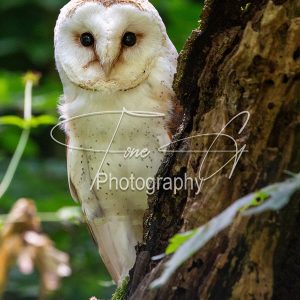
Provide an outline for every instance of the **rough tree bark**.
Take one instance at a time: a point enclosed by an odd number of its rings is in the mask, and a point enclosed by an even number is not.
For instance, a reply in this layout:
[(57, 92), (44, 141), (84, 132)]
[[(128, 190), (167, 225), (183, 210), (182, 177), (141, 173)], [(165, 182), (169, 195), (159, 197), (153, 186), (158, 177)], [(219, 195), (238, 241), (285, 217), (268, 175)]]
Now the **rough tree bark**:
[[(232, 163), (205, 183), (200, 195), (195, 195), (191, 189), (175, 195), (170, 192), (161, 190), (148, 200), (150, 207), (145, 220), (145, 244), (139, 247), (136, 266), (131, 275), (128, 300), (154, 299), (296, 299), (300, 294), (300, 237), (298, 233), (300, 222), (300, 195), (295, 195), (289, 205), (279, 213), (266, 213), (260, 216), (245, 218), (238, 217), (230, 228), (216, 237), (177, 271), (168, 284), (157, 290), (148, 290), (149, 284), (161, 274), (165, 260), (153, 262), (148, 258), (164, 252), (169, 240), (175, 233), (192, 229), (204, 224), (239, 198), (262, 187), (285, 178), (284, 170), (299, 172), (300, 164), (300, 0), (295, 0), (207, 0), (200, 27), (192, 33), (180, 56), (178, 71), (174, 84), (175, 91), (185, 110), (183, 125), (175, 140), (203, 133), (219, 132), (228, 121), (242, 111), (249, 111), (252, 117), (245, 130), (239, 135), (243, 120), (238, 118), (227, 128), (226, 133), (236, 138), (240, 146), (246, 144), (248, 152), (244, 153), (231, 179), (227, 179), (232, 169)], [(197, 177), (204, 153), (176, 153), (169, 155), (159, 172), (160, 176), (184, 176)], [(232, 154), (210, 153), (200, 173), (205, 177), (213, 173), (226, 163)], [(198, 138), (174, 145), (175, 150), (197, 149), (202, 150), (210, 147), (211, 138)], [(232, 146), (226, 139), (220, 139), (213, 149), (231, 150)]]

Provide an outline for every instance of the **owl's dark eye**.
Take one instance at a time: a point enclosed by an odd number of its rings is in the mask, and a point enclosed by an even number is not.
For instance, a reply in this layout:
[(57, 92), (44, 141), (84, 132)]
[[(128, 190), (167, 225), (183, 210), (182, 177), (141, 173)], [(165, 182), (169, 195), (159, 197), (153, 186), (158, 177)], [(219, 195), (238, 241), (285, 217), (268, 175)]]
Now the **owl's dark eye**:
[(81, 44), (85, 47), (89, 47), (93, 45), (94, 43), (94, 38), (92, 34), (88, 32), (81, 34), (80, 40)]
[(131, 47), (135, 45), (137, 41), (137, 38), (135, 34), (131, 32), (126, 32), (123, 37), (122, 41), (123, 45), (128, 46), (126, 47)]

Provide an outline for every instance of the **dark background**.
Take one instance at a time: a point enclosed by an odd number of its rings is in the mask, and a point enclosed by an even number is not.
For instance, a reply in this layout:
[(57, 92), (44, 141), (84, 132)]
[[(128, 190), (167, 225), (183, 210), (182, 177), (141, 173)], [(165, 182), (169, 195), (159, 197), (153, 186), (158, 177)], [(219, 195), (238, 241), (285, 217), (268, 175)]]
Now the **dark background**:
[[(23, 115), (23, 93), (22, 74), (29, 70), (33, 70), (41, 72), (43, 76), (39, 86), (34, 89), (33, 108), (35, 115), (46, 114), (57, 116), (56, 105), (62, 90), (55, 67), (53, 53), (53, 30), (60, 8), (68, 1), (58, 0), (1, 0), (0, 8), (0, 115)], [(65, 149), (52, 141), (49, 135), (50, 127), (42, 126), (33, 130), (24, 155), (9, 190), (0, 200), (0, 214), (7, 214), (15, 201), (22, 197), (27, 197), (35, 200), (39, 212), (54, 212), (63, 207), (76, 205), (70, 197), (67, 185), (65, 154)], [(80, 300), (95, 296), (101, 299), (109, 299), (115, 287), (109, 285), (110, 278), (100, 260), (96, 249), (89, 235), (85, 225), (69, 225), (58, 222), (43, 222), (44, 231), (55, 241), (57, 249), (67, 252), (70, 256), (73, 273), (69, 278), (63, 279), (61, 288), (48, 299), (67, 300)], [(182, 0), (155, 0), (151, 1), (158, 9), (165, 22), (171, 39), (179, 51), (193, 28), (197, 27), (197, 22), (199, 18), (202, 6), (202, 1)], [(39, 283), (37, 274), (27, 276), (20, 274), (17, 268), (11, 268), (5, 299), (38, 299)], [(20, 136), (21, 129), (11, 126), (0, 125), (0, 181), (6, 171), (9, 161), (14, 152)]]

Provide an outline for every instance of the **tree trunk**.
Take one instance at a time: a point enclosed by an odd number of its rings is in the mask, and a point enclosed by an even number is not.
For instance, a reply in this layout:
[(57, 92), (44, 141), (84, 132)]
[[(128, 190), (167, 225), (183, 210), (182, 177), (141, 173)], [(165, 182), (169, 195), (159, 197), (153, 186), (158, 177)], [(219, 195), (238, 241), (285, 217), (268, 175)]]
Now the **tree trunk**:
[[(262, 187), (285, 178), (284, 171), (300, 172), (300, 0), (247, 0), (207, 0), (200, 27), (193, 32), (180, 55), (178, 70), (173, 86), (185, 112), (183, 125), (174, 140), (179, 140), (201, 134), (219, 133), (228, 122), (241, 112), (248, 111), (251, 115), (250, 120), (244, 130), (240, 133), (246, 118), (245, 114), (236, 119), (226, 128), (225, 133), (235, 138), (240, 148), (247, 143), (247, 147), (229, 180), (233, 165), (233, 161), (204, 183), (201, 192), (198, 196), (191, 187), (176, 194), (161, 189), (149, 199), (149, 210), (145, 219), (145, 244), (139, 247), (136, 267), (131, 273), (128, 298), (134, 300), (171, 299), (295, 299), (300, 293), (300, 237), (298, 233), (300, 222), (300, 195), (295, 195), (288, 206), (278, 213), (266, 213), (253, 217), (237, 217), (231, 227), (217, 236), (181, 267), (166, 285), (158, 289), (150, 290), (148, 285), (161, 274), (167, 258), (153, 262), (148, 258), (164, 252), (170, 238), (177, 232), (183, 232), (203, 225), (239, 198)], [(185, 172), (189, 177), (208, 177), (226, 164), (234, 154), (211, 152), (205, 158), (205, 153), (197, 152), (191, 153), (186, 150), (207, 150), (216, 136), (193, 138), (173, 145), (171, 149), (184, 151), (169, 153), (159, 172), (159, 176), (184, 177)], [(233, 144), (221, 136), (214, 145), (212, 150), (233, 150)]]

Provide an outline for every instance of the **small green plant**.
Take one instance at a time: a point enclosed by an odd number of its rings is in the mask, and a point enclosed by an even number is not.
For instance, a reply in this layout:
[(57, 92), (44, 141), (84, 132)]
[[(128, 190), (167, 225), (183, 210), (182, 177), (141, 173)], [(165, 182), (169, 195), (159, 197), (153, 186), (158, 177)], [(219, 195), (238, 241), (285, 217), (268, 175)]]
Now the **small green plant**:
[(30, 134), (31, 128), (37, 127), (41, 125), (52, 125), (56, 123), (56, 119), (49, 115), (44, 115), (37, 117), (32, 116), (32, 87), (38, 85), (41, 76), (39, 73), (29, 72), (23, 76), (23, 81), (25, 85), (24, 108), (24, 117), (22, 118), (15, 116), (6, 116), (0, 117), (0, 125), (13, 125), (22, 128), (23, 130), (16, 149), (5, 174), (3, 179), (0, 184), (0, 199), (4, 195), (11, 183), (15, 173), (23, 154), (29, 138)]
[(126, 277), (123, 281), (120, 287), (117, 288), (115, 292), (112, 296), (112, 300), (124, 300), (126, 299), (128, 283), (129, 283), (129, 277)]

